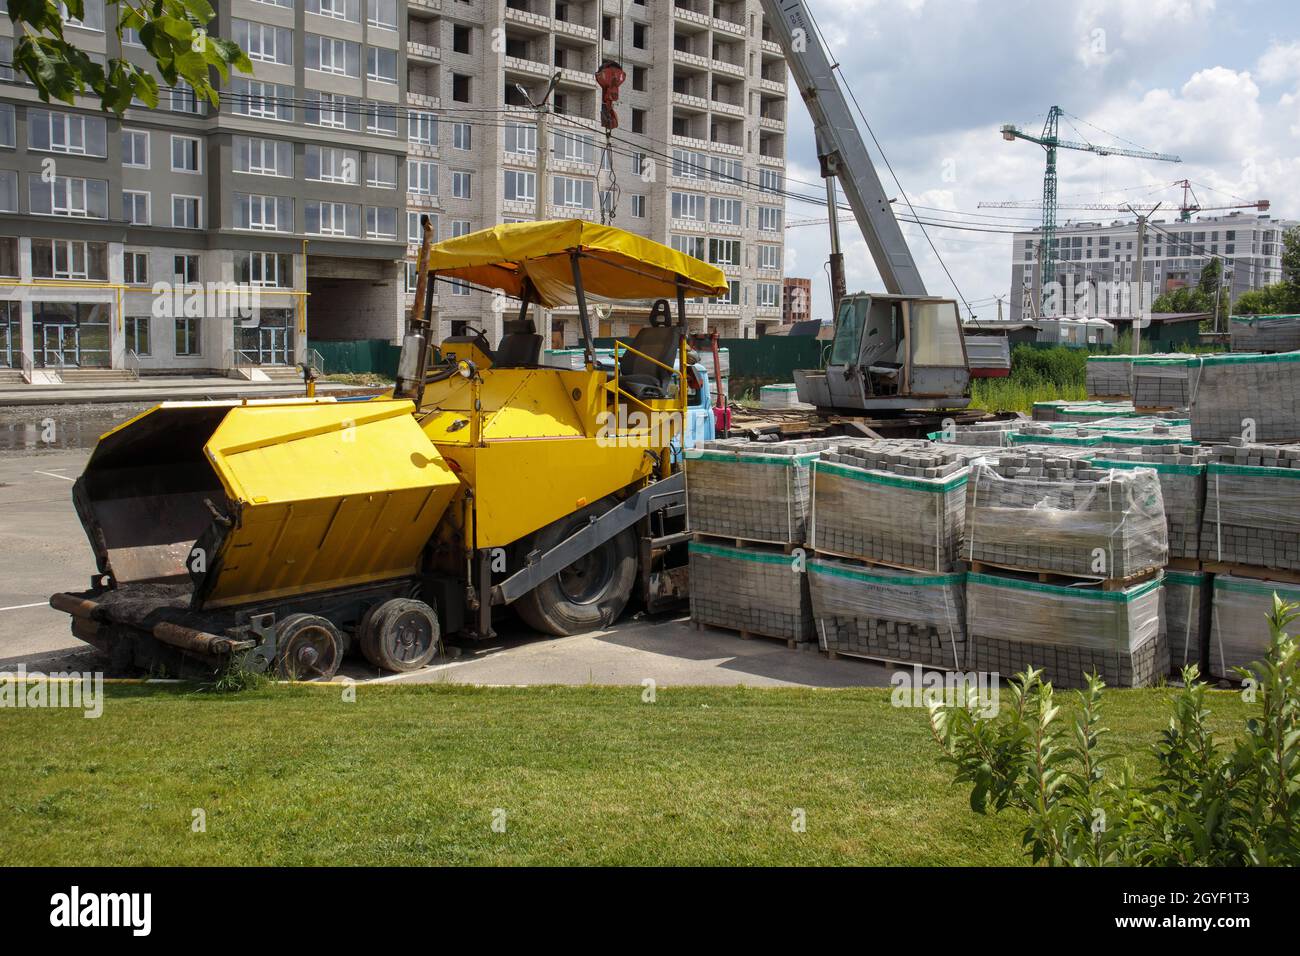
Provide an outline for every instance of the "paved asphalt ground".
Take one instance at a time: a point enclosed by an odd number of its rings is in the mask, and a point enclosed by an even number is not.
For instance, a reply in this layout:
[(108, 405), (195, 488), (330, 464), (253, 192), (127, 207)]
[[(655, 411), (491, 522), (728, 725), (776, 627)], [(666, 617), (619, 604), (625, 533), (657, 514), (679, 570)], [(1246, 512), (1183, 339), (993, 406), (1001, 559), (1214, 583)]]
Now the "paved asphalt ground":
[[(32, 670), (74, 667), (91, 670), (97, 655), (70, 635), (66, 616), (47, 607), (48, 596), (60, 590), (84, 590), (95, 567), (91, 551), (71, 505), (71, 483), (81, 471), (97, 435), (139, 410), (123, 404), (51, 408), (0, 408), (0, 669), (10, 670), (22, 661)], [(626, 617), (611, 629), (565, 638), (543, 639), (512, 623), (503, 624), (498, 641), (449, 648), (452, 658), (413, 674), (381, 676), (360, 659), (348, 659), (342, 672), (356, 679), (405, 682), (436, 681), (478, 684), (639, 684), (650, 678), (659, 686), (716, 685), (887, 686), (889, 669), (852, 658), (829, 661), (815, 650), (790, 651), (783, 643), (764, 639), (743, 640), (733, 633), (715, 630), (697, 631), (684, 617), (648, 619)], [(41, 422), (54, 418), (56, 442), (47, 446), (41, 442)]]

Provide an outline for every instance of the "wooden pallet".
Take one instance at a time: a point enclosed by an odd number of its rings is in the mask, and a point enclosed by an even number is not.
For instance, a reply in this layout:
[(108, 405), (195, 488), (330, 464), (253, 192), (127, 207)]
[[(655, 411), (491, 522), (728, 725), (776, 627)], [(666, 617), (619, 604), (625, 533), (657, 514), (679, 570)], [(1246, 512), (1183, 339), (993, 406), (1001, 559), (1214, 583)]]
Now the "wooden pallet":
[(1139, 407), (1135, 406), (1134, 410), (1135, 416), (1149, 416), (1158, 417), (1161, 413), (1179, 410), (1177, 406), (1145, 406)]
[(1273, 569), (1227, 562), (1208, 562), (1201, 562), (1201, 570), (1208, 573), (1219, 574), (1225, 574), (1257, 580), (1289, 584), (1300, 585), (1300, 571), (1292, 569)]
[(801, 642), (796, 639), (763, 634), (719, 624), (701, 622), (692, 620), (695, 630), (700, 633), (706, 629), (712, 629), (726, 631), (737, 635), (744, 640), (759, 638), (767, 640), (784, 642), (788, 649), (795, 650), (802, 644), (814, 644), (815, 638), (805, 642)]
[(1036, 577), (1039, 583), (1061, 585), (1065, 586), (1088, 583), (1101, 585), (1102, 591), (1123, 591), (1130, 587), (1154, 579), (1162, 569), (1153, 569), (1121, 578), (1102, 579), (1088, 576), (1066, 574), (1026, 568), (1010, 565), (971, 561), (968, 566), (972, 573), (995, 573), (999, 571), (1008, 571)]
[(836, 660), (842, 657), (865, 661), (896, 669), (911, 669), (919, 666), (924, 670), (947, 672), (959, 672), (959, 668), (947, 666), (942, 666), (914, 661), (908, 661), (879, 656), (853, 652), (827, 649), (824, 653), (829, 660)]
[(735, 538), (700, 532), (691, 532), (692, 540), (702, 544), (720, 544), (740, 549), (749, 548), (767, 549), (780, 548), (785, 555), (791, 555), (795, 549), (804, 547), (803, 545), (791, 542), (777, 542), (758, 539)]
[(873, 567), (910, 572), (920, 574), (941, 574), (954, 573), (952, 569), (940, 571), (933, 569), (924, 569), (872, 559), (865, 559), (860, 556), (825, 549), (813, 548), (810, 553), (814, 557), (831, 558), (855, 562), (868, 571)]
[(1189, 572), (1199, 572), (1203, 570), (1203, 563), (1197, 559), (1178, 557), (1172, 557), (1167, 560), (1166, 568), (1170, 570)]

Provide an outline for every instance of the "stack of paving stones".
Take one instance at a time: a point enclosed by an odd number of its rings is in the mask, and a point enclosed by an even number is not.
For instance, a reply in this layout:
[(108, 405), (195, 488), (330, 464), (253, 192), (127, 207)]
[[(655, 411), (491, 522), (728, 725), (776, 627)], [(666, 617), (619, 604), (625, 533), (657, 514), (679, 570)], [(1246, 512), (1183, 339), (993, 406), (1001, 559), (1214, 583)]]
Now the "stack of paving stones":
[(969, 573), (966, 592), (969, 669), (1009, 677), (1031, 667), (1043, 669), (1043, 679), (1060, 688), (1084, 687), (1087, 673), (1096, 673), (1111, 687), (1150, 686), (1169, 671), (1169, 649), (1161, 627), (1161, 583), (1159, 578), (1116, 591), (1045, 584), (1012, 576)]
[[(1019, 450), (972, 463), (968, 480), (963, 555), (967, 561), (1027, 571), (1124, 581), (1163, 567), (1167, 559), (1166, 523), (1158, 475), (1150, 469), (1120, 470), (1095, 468), (1089, 461)], [(1105, 572), (1096, 570), (1097, 552), (1104, 554)]]
[(1231, 322), (1231, 352), (1284, 352), (1300, 349), (1300, 315), (1276, 315), (1272, 316), (1233, 316)]
[(1241, 679), (1234, 669), (1265, 659), (1271, 641), (1269, 616), (1272, 612), (1274, 593), (1286, 603), (1300, 602), (1300, 585), (1281, 583), (1225, 574), (1216, 574), (1213, 581), (1212, 623), (1208, 654), (1209, 673), (1214, 677), (1236, 681)]
[(1185, 666), (1196, 665), (1202, 675), (1206, 673), (1203, 663), (1200, 612), (1205, 575), (1200, 572), (1166, 570), (1163, 580), (1163, 593), (1164, 597), (1163, 620), (1170, 657), (1170, 674), (1180, 675)]
[(1205, 492), (1207, 449), (1193, 444), (1157, 444), (1098, 449), (1093, 462), (1097, 468), (1151, 468), (1156, 472), (1160, 484), (1167, 528), (1168, 554), (1170, 559), (1200, 560), (1200, 537), (1203, 518), (1202, 506)]
[(1101, 398), (1128, 397), (1131, 395), (1131, 370), (1134, 356), (1128, 355), (1089, 356), (1086, 363), (1085, 383), (1086, 393), (1090, 399)]
[(1276, 446), (1248, 443), (1237, 437), (1225, 445), (1215, 446), (1205, 452), (1208, 459), (1206, 505), (1202, 523), (1200, 556), (1203, 561), (1300, 572), (1300, 444)]
[(905, 441), (848, 442), (826, 451), (813, 464), (812, 547), (820, 552), (911, 570), (942, 572), (951, 570), (960, 556), (960, 542), (964, 520), (967, 465), (963, 454), (940, 443)]
[(922, 574), (854, 564), (842, 561), (819, 558), (809, 561), (807, 574), (819, 645), (825, 652), (959, 670), (967, 659), (965, 624), (963, 574)]
[(1132, 368), (1132, 398), (1134, 406), (1141, 409), (1185, 409), (1190, 406), (1195, 393), (1200, 372), (1200, 362), (1195, 356), (1173, 353), (1167, 355), (1144, 357), (1135, 361)]
[(1065, 422), (1075, 424), (1092, 424), (1099, 420), (1117, 417), (1132, 417), (1135, 413), (1132, 402), (1116, 401), (1090, 401), (1076, 402), (1060, 400), (1042, 402), (1034, 402), (1032, 415), (1033, 421), (1046, 422)]
[(1222, 442), (1247, 434), (1255, 441), (1271, 443), (1300, 441), (1300, 352), (1295, 351), (1272, 355), (1215, 355), (1199, 357), (1200, 376), (1191, 405), (1191, 431), (1193, 439), (1201, 443)]
[[(1025, 424), (1025, 420), (1009, 419), (957, 425), (952, 431), (953, 444), (986, 447), (1003, 447), (1011, 444), (1011, 436)], [(943, 441), (943, 432), (938, 432), (936, 440)]]
[(692, 620), (699, 625), (719, 627), (798, 642), (811, 642), (815, 637), (807, 577), (793, 557), (773, 548), (740, 548), (696, 540), (689, 543), (690, 604)]
[(728, 538), (770, 543), (800, 545), (805, 543), (810, 500), (810, 464), (823, 449), (844, 439), (827, 439), (758, 443), (741, 438), (712, 441), (685, 453), (688, 531)]

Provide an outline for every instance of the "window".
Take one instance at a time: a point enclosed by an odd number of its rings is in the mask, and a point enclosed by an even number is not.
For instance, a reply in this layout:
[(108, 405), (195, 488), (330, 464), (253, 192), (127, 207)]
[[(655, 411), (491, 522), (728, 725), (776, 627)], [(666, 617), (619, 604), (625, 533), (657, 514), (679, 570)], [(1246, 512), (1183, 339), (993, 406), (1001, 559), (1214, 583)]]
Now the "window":
[(33, 150), (102, 157), (106, 157), (106, 126), (103, 117), (87, 116), (36, 109), (28, 109), (29, 148)]
[(470, 76), (459, 74), (453, 74), (452, 79), (452, 99), (457, 102), (470, 102), (471, 98), (471, 93)]
[(395, 240), (397, 236), (397, 209), (392, 207), (384, 207), (366, 206), (366, 238), (391, 239)]
[(740, 160), (720, 157), (710, 157), (710, 178), (717, 182), (729, 182), (739, 184), (745, 183), (743, 166)]
[(311, 202), (306, 205), (306, 232), (324, 236), (359, 237), (360, 205), (337, 202)]
[(535, 173), (511, 170), (506, 170), (504, 176), (505, 199), (513, 201), (535, 201), (536, 197), (535, 189), (536, 185), (536, 178)]
[(708, 261), (717, 265), (739, 266), (741, 262), (741, 244), (739, 240), (710, 238), (708, 242)]
[(467, 284), (460, 280), (451, 280), (451, 294), (454, 296), (470, 296), (472, 291)]
[(237, 283), (266, 287), (292, 288), (292, 259), (291, 255), (265, 252), (236, 253), (235, 262), (235, 278)]
[(78, 18), (71, 17), (65, 4), (57, 3), (63, 19), (68, 25), (88, 30), (102, 32), (104, 28), (104, 0), (85, 0), (82, 17)]
[(646, 24), (638, 23), (633, 23), (633, 46), (638, 49), (645, 49), (647, 44), (648, 28)]
[(367, 78), (372, 81), (393, 84), (397, 84), (397, 54), (395, 50), (376, 47), (367, 47)]
[(759, 245), (759, 258), (758, 269), (778, 271), (781, 269), (782, 248), (780, 246), (768, 245)]
[[(407, 212), (407, 239), (410, 244), (419, 244), (422, 240), (422, 234), (420, 222), (421, 212), (412, 210)], [(422, 213), (428, 215), (432, 229), (432, 241), (438, 241), (438, 216), (434, 214)]]
[(704, 196), (697, 194), (678, 192), (671, 192), (671, 204), (672, 218), (704, 222)]
[(557, 205), (571, 208), (594, 209), (594, 182), (565, 176), (556, 176), (553, 181), (553, 202)]
[(234, 204), (234, 228), (238, 229), (269, 232), (293, 232), (293, 201), (289, 197), (249, 194), (235, 192), (233, 196)]
[(778, 283), (762, 282), (756, 283), (757, 299), (757, 305), (761, 308), (774, 308), (779, 305), (780, 297), (780, 287)]
[(148, 257), (146, 253), (140, 252), (125, 252), (124, 257), (124, 283), (134, 285), (147, 285), (149, 281), (148, 276)]
[(200, 210), (200, 198), (192, 196), (172, 195), (172, 226), (179, 228), (189, 228), (196, 229), (201, 227)]
[(0, 103), (0, 147), (14, 147), (16, 140), (16, 117), (14, 105), (9, 103)]
[(507, 152), (531, 156), (536, 155), (536, 130), (534, 126), (516, 123), (507, 123), (504, 133), (505, 148)]
[(148, 169), (150, 165), (150, 134), (145, 131), (129, 130), (123, 129), (122, 134), (122, 166)]
[(406, 293), (411, 294), (415, 293), (417, 287), (418, 277), (418, 264), (409, 260), (405, 262), (405, 289)]
[(452, 125), (453, 137), (453, 148), (457, 150), (468, 151), (471, 149), (472, 136), (472, 129), (469, 123), (457, 122)]
[(711, 300), (720, 304), (737, 305), (741, 304), (740, 288), (740, 284), (739, 280), (728, 280), (728, 294), (721, 296), (715, 297)]
[(366, 157), (366, 185), (371, 187), (393, 189), (397, 188), (397, 157), (389, 154), (368, 153)]
[[(437, 144), (437, 118), (433, 113), (410, 111), (408, 115), (408, 140), (412, 143), (432, 146)], [(507, 139), (510, 132), (507, 127)]]
[(106, 181), (57, 176), (46, 182), (40, 173), (29, 173), (29, 208), (32, 214), (72, 217), (108, 219), (108, 185)]
[(228, 90), (223, 97), (223, 102), (228, 103), (233, 114), (254, 118), (290, 122), (294, 121), (294, 91), (292, 87), (232, 76)]
[(462, 54), (471, 54), (471, 31), (470, 27), (458, 24), (453, 26), (453, 51)]
[(613, 34), (613, 18), (609, 16), (602, 16), (602, 38), (606, 41), (612, 41), (614, 37)]
[(701, 180), (705, 178), (707, 167), (707, 159), (704, 153), (682, 149), (674, 149), (672, 153), (672, 175), (683, 178)]
[(171, 146), (171, 167), (172, 171), (196, 173), (200, 172), (200, 142), (197, 138), (173, 135), (170, 140)]
[(13, 170), (0, 170), (0, 211), (9, 212), (18, 212), (18, 173)]
[(453, 171), (451, 175), (451, 193), (454, 198), (463, 199), (467, 200), (472, 198), (472, 174), (467, 171)]
[(567, 132), (556, 132), (553, 137), (553, 149), (557, 159), (566, 161), (590, 164), (594, 163), (592, 141), (590, 137), (584, 134)]
[(235, 172), (266, 176), (293, 177), (293, 147), (291, 143), (256, 137), (234, 136), (232, 140), (233, 166)]
[(782, 219), (783, 209), (776, 207), (759, 206), (759, 214), (758, 227), (760, 231), (780, 231), (782, 228)]
[(141, 191), (132, 191), (128, 190), (123, 192), (123, 215), (131, 225), (150, 225), (150, 193)]
[(360, 45), (355, 42), (308, 33), (305, 38), (306, 62), (306, 69), (335, 75), (359, 77)]
[(150, 355), (150, 341), (149, 337), (150, 325), (150, 316), (127, 316), (124, 321), (124, 325), (126, 340), (126, 348), (142, 358)]
[(437, 194), (437, 175), (436, 164), (428, 161), (416, 160), (408, 160), (408, 180), (407, 189), (410, 193), (433, 196)]
[(35, 278), (104, 281), (108, 278), (108, 248), (107, 243), (60, 239), (33, 239), (31, 241), (32, 273)]
[(632, 108), (632, 133), (644, 134), (646, 125), (646, 111), (642, 109)]
[(269, 63), (292, 65), (292, 35), (290, 30), (280, 27), (237, 19), (232, 19), (232, 38), (247, 54), (250, 60)]
[(453, 220), (451, 224), (451, 237), (454, 238), (469, 234), (471, 230), (471, 224), (469, 220)]
[(175, 336), (174, 343), (176, 356), (181, 357), (199, 355), (201, 351), (199, 319), (195, 317), (182, 317), (174, 319)]
[(741, 201), (737, 199), (710, 197), (710, 214), (709, 219), (711, 223), (730, 225), (741, 225)]
[(359, 167), (359, 151), (314, 145), (307, 145), (305, 152), (305, 176), (307, 180), (352, 185), (358, 183)]
[(642, 92), (646, 91), (647, 87), (646, 77), (647, 75), (647, 68), (640, 66), (632, 65), (632, 87), (634, 91)]
[(306, 0), (305, 10), (309, 13), (325, 17), (353, 22), (359, 22), (359, 0)]
[(182, 284), (195, 283), (199, 281), (199, 257), (195, 255), (174, 255), (173, 260), (173, 281)]
[(397, 30), (397, 0), (368, 0), (368, 8), (367, 23), (372, 26), (389, 30)]
[(646, 212), (646, 195), (631, 195), (631, 216), (634, 218), (645, 218)]
[(633, 152), (631, 156), (631, 169), (632, 173), (639, 176), (644, 175), (648, 165), (648, 158), (645, 153), (639, 152)]
[(373, 101), (367, 101), (363, 104), (366, 121), (366, 132), (391, 137), (396, 137), (398, 132), (398, 110), (396, 106), (383, 104)]
[(674, 250), (699, 259), (703, 259), (705, 255), (705, 236), (670, 235), (670, 245)]
[(361, 112), (359, 100), (341, 95), (315, 92), (308, 92), (304, 123), (329, 128), (359, 131), (361, 127)]
[[(143, 46), (138, 30), (127, 27), (123, 27), (121, 36), (123, 46), (139, 47), (142, 48)], [(258, 0), (258, 2), (268, 2), (268, 0)]]
[(170, 90), (169, 109), (174, 112), (201, 114), (201, 105), (192, 87), (185, 80), (177, 79), (177, 85)]

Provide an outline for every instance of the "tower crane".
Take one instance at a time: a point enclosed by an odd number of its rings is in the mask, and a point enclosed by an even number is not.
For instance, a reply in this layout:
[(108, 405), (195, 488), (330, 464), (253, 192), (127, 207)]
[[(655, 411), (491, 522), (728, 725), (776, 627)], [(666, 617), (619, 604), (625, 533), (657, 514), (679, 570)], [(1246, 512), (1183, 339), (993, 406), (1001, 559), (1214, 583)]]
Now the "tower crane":
[(1000, 129), (1003, 139), (1011, 142), (1022, 139), (1042, 146), (1046, 153), (1046, 166), (1043, 183), (1042, 214), (1043, 272), (1041, 281), (1045, 284), (1053, 281), (1055, 269), (1054, 254), (1057, 202), (1057, 149), (1069, 149), (1087, 151), (1103, 156), (1120, 156), (1169, 162), (1181, 162), (1180, 156), (1113, 146), (1100, 146), (1085, 142), (1076, 142), (1059, 139), (1058, 131), (1060, 117), (1066, 112), (1054, 104), (1049, 110), (1041, 135), (1036, 136), (1012, 124), (1004, 124)]

